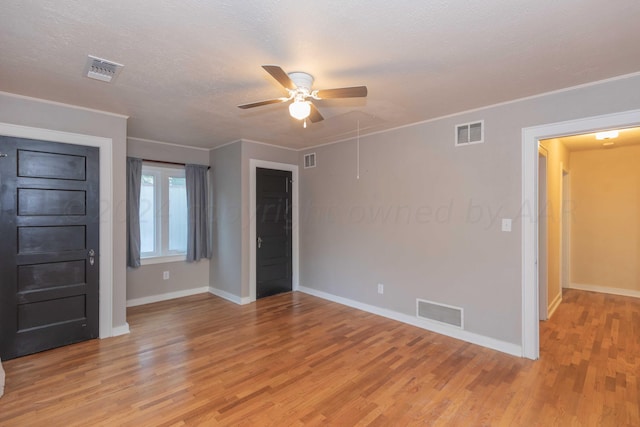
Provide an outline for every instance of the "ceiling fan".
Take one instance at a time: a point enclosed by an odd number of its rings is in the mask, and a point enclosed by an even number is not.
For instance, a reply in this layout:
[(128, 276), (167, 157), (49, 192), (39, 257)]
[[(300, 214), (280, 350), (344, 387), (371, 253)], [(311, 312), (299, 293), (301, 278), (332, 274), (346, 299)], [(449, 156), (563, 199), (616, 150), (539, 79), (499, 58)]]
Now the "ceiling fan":
[(313, 75), (303, 72), (296, 72), (286, 73), (281, 67), (274, 65), (263, 65), (262, 67), (287, 90), (289, 96), (240, 105), (238, 107), (242, 109), (247, 109), (271, 104), (282, 103), (294, 100), (289, 106), (290, 115), (294, 118), (300, 120), (304, 120), (304, 127), (306, 127), (306, 120), (308, 117), (311, 122), (315, 123), (323, 120), (323, 117), (312, 102), (314, 100), (341, 98), (367, 97), (367, 86), (362, 86), (317, 90), (311, 90), (314, 80)]

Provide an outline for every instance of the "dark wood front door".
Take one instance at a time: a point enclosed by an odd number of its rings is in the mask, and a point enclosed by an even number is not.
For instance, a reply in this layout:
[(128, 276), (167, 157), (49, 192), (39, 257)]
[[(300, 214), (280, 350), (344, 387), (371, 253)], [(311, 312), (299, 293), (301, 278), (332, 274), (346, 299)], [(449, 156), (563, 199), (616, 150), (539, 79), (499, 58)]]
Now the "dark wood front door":
[(8, 359), (98, 337), (99, 299), (99, 152), (98, 148), (0, 136), (0, 358)]
[(292, 290), (292, 205), (292, 172), (285, 171), (257, 168), (256, 173), (256, 262), (256, 297), (260, 298)]

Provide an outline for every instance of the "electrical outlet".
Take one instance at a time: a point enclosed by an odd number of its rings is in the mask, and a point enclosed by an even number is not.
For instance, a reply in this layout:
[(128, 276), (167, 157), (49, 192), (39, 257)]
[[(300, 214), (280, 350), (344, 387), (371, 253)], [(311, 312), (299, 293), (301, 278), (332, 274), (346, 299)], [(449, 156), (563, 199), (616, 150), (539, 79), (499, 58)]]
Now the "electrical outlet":
[(383, 294), (384, 292), (384, 284), (380, 283), (378, 283), (377, 288), (378, 294)]
[(163, 274), (163, 280), (168, 280), (170, 278), (170, 274), (169, 271), (164, 271)]

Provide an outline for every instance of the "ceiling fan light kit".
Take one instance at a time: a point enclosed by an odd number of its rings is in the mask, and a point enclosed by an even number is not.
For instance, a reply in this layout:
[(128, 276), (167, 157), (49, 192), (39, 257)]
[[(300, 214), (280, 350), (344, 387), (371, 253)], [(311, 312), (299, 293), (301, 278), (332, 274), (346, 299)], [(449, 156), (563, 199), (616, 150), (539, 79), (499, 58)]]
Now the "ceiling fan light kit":
[(367, 87), (363, 86), (321, 90), (311, 90), (315, 78), (311, 75), (304, 72), (296, 72), (286, 73), (281, 67), (273, 65), (263, 65), (263, 68), (286, 89), (288, 93), (288, 97), (279, 98), (240, 105), (238, 107), (242, 109), (246, 109), (271, 104), (287, 102), (293, 100), (289, 107), (289, 112), (292, 117), (298, 120), (304, 120), (304, 126), (306, 129), (306, 118), (315, 123), (324, 119), (313, 103), (309, 99), (313, 100), (356, 97), (367, 97)]
[(307, 118), (310, 115), (311, 109), (310, 103), (307, 101), (299, 101), (297, 100), (290, 104), (289, 108), (289, 112), (292, 117), (298, 120), (302, 120)]

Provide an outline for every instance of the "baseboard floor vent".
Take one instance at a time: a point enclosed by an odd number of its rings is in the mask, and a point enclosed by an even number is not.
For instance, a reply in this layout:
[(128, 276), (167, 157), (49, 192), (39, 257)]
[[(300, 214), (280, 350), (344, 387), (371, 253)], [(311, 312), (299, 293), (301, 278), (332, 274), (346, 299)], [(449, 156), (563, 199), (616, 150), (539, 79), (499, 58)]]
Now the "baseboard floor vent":
[(463, 329), (463, 309), (461, 308), (420, 299), (417, 299), (417, 317), (445, 324)]
[(304, 155), (304, 168), (311, 168), (316, 167), (316, 153), (310, 153)]
[(455, 130), (456, 135), (455, 136), (456, 146), (461, 146), (480, 143), (484, 143), (484, 120), (475, 122), (456, 125)]

